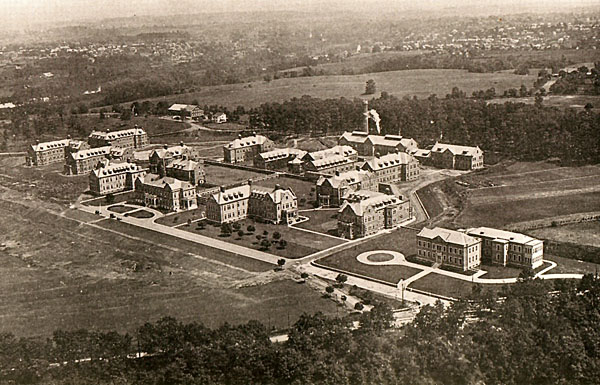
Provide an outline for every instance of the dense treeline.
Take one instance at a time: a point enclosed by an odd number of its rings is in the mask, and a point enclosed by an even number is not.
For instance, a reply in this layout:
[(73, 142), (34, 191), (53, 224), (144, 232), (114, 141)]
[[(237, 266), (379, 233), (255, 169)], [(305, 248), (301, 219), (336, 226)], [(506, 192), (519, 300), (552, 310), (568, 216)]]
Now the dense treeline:
[(575, 70), (568, 73), (565, 71), (559, 71), (559, 77), (554, 84), (550, 88), (550, 92), (558, 94), (577, 94), (600, 95), (600, 62), (596, 62), (594, 68), (589, 69), (585, 66), (582, 66)]
[[(170, 317), (142, 326), (136, 334), (137, 344), (129, 335), (85, 331), (57, 332), (48, 340), (18, 339), (9, 334), (0, 335), (0, 383), (105, 384), (400, 384), (588, 384), (596, 382), (600, 375), (600, 280), (587, 274), (580, 282), (527, 280), (504, 289), (498, 298), (474, 289), (472, 302), (459, 302), (446, 309), (440, 304), (423, 308), (412, 323), (399, 330), (391, 327), (392, 315), (385, 305), (377, 305), (372, 312), (361, 315), (359, 329), (352, 328), (351, 318), (327, 318), (320, 314), (302, 316), (289, 331), (289, 340), (284, 343), (271, 343), (266, 327), (256, 321), (237, 326), (225, 325), (217, 329), (210, 329), (198, 323), (184, 324)], [(143, 352), (143, 358), (134, 358), (138, 352)]]
[[(543, 99), (539, 98), (536, 105), (517, 103), (494, 104), (479, 100), (468, 99), (459, 91), (448, 95), (447, 99), (440, 99), (433, 95), (426, 99), (406, 98), (400, 99), (383, 92), (381, 97), (370, 101), (369, 107), (377, 110), (381, 118), (382, 133), (398, 134), (415, 139), (424, 147), (441, 139), (446, 142), (480, 146), (487, 151), (492, 151), (521, 160), (541, 160), (556, 156), (567, 162), (600, 162), (600, 114), (588, 110), (582, 111), (543, 107)], [(324, 100), (306, 96), (281, 103), (266, 103), (252, 111), (251, 124), (258, 128), (266, 128), (288, 134), (303, 133), (337, 134), (346, 130), (352, 130), (362, 127), (364, 119), (362, 112), (364, 108), (361, 100), (335, 99)]]

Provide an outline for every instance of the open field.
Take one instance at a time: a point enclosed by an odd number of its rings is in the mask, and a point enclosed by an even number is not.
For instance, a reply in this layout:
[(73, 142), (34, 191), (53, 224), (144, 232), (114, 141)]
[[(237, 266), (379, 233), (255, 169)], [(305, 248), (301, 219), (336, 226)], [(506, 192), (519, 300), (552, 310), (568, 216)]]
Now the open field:
[(596, 272), (600, 272), (600, 264), (598, 264), (572, 259), (560, 257), (558, 256), (545, 254), (544, 259), (556, 262), (557, 266), (553, 269), (548, 272), (548, 274), (561, 273), (577, 273), (584, 274), (588, 273), (595, 274)]
[[(226, 185), (245, 182), (249, 179), (260, 177), (264, 177), (266, 174), (250, 171), (232, 168), (222, 166), (205, 164), (204, 166), (206, 173), (206, 183), (210, 185)], [(266, 182), (257, 182), (257, 184), (264, 183)]]
[[(597, 112), (600, 108), (600, 96), (590, 95), (548, 95), (543, 98), (542, 104), (546, 106), (564, 108), (571, 107), (569, 108), (583, 109), (586, 104), (590, 103), (594, 106), (593, 110)], [(490, 100), (489, 103), (503, 104), (507, 102), (533, 104), (535, 103), (535, 97), (525, 97), (523, 98), (501, 98)]]
[(590, 221), (588, 222), (578, 223), (561, 226), (543, 228), (529, 231), (528, 233), (536, 237), (543, 239), (547, 239), (556, 241), (573, 243), (600, 247), (600, 221)]
[[(229, 242), (253, 249), (262, 249), (256, 237), (256, 235), (263, 235), (264, 230), (268, 232), (268, 239), (273, 242), (275, 241), (272, 236), (275, 232), (279, 232), (281, 236), (287, 243), (286, 248), (282, 249), (278, 248), (278, 245), (274, 244), (265, 252), (291, 259), (303, 257), (324, 249), (326, 249), (343, 243), (345, 241), (321, 235), (307, 232), (283, 225), (277, 225), (260, 223), (247, 219), (238, 222), (245, 234), (241, 238), (237, 235), (237, 231), (233, 229), (233, 234), (227, 237), (221, 236), (221, 228), (212, 224), (207, 224), (203, 229), (199, 229), (196, 224), (180, 226), (179, 229), (195, 233)], [(249, 234), (246, 230), (248, 225), (255, 226), (255, 231)]]
[(410, 70), (363, 74), (359, 75), (338, 75), (292, 78), (273, 80), (269, 82), (264, 81), (207, 87), (198, 92), (151, 99), (155, 102), (162, 100), (173, 102), (180, 100), (210, 100), (210, 104), (218, 104), (233, 109), (237, 106), (256, 107), (267, 102), (279, 102), (304, 95), (322, 98), (345, 98), (363, 97), (366, 80), (373, 79), (376, 83), (378, 92), (385, 91), (395, 96), (414, 95), (424, 98), (432, 94), (442, 97), (451, 92), (452, 88), (456, 86), (470, 95), (475, 91), (494, 87), (498, 94), (509, 88), (519, 88), (522, 83), (530, 87), (536, 79), (537, 74), (523, 75), (516, 75), (509, 71), (490, 73), (470, 73), (465, 70)]
[(188, 219), (195, 221), (201, 218), (205, 210), (205, 206), (201, 205), (199, 208), (191, 210), (181, 211), (183, 212), (172, 213), (162, 217), (155, 220), (155, 224), (156, 223), (172, 227), (187, 223)]
[(323, 209), (321, 210), (317, 210), (304, 212), (300, 213), (300, 215), (308, 217), (310, 221), (303, 222), (294, 226), (315, 231), (331, 235), (337, 236), (337, 217), (338, 209)]
[(440, 295), (456, 298), (466, 298), (473, 292), (473, 288), (480, 285), (483, 291), (490, 291), (497, 292), (501, 290), (503, 285), (497, 284), (476, 284), (468, 281), (458, 279), (435, 273), (431, 273), (413, 282), (408, 287)]
[[(0, 332), (12, 332), (19, 336), (48, 336), (56, 329), (77, 329), (114, 330), (131, 333), (142, 324), (169, 315), (186, 322), (198, 321), (214, 327), (226, 322), (234, 324), (254, 319), (276, 327), (286, 327), (289, 319), (293, 323), (302, 312), (322, 311), (328, 314), (336, 314), (336, 306), (306, 286), (289, 281), (271, 270), (271, 265), (265, 264), (266, 273), (258, 274), (240, 267), (189, 255), (207, 252), (206, 248), (190, 247), (176, 240), (162, 247), (163, 239), (155, 236), (148, 238), (151, 242), (134, 239), (49, 213), (44, 210), (7, 201), (0, 199), (0, 273), (3, 278), (0, 284)], [(122, 230), (128, 225), (108, 220), (113, 228)], [(248, 287), (238, 285), (249, 279), (256, 281)]]

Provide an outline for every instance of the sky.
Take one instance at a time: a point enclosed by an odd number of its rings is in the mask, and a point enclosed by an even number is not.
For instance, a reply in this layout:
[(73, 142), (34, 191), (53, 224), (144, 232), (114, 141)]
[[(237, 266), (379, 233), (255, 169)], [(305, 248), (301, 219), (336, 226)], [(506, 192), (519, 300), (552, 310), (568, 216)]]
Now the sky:
[(596, 6), (600, 9), (600, 0), (245, 0), (0, 0), (0, 23), (6, 28), (28, 29), (39, 23), (57, 23), (69, 21), (96, 20), (107, 18), (151, 15), (155, 16), (209, 12), (271, 10), (314, 10), (324, 12), (342, 9), (363, 10), (376, 9), (380, 11), (401, 12), (405, 10), (455, 8), (465, 9), (467, 13), (471, 10), (489, 9), (494, 13), (517, 13), (534, 9), (545, 10), (567, 11), (573, 7)]

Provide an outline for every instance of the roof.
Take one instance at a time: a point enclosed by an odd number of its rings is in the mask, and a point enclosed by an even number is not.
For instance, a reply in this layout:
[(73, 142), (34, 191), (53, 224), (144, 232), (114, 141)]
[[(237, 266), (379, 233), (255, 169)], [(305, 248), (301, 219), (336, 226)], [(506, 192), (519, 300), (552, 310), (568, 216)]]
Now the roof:
[(273, 161), (275, 160), (289, 157), (291, 155), (295, 155), (296, 157), (305, 155), (307, 152), (299, 149), (291, 148), (284, 148), (280, 149), (276, 149), (271, 151), (261, 153), (258, 155), (266, 161)]
[(244, 185), (230, 188), (223, 191), (219, 191), (213, 194), (212, 195), (213, 199), (220, 205), (225, 204), (236, 202), (241, 200), (249, 198), (251, 189), (249, 185)]
[(485, 227), (478, 227), (474, 228), (468, 229), (466, 233), (472, 236), (477, 237), (484, 237), (507, 241), (514, 243), (523, 244), (536, 244), (543, 241), (538, 239), (522, 234), (503, 230)]
[(354, 162), (346, 157), (342, 155), (331, 155), (330, 157), (324, 158), (309, 161), (316, 169), (320, 169), (332, 167), (339, 165)]
[(431, 150), (431, 152), (443, 152), (449, 150), (453, 155), (474, 156), (480, 155), (483, 153), (479, 147), (474, 147), (458, 145), (447, 144), (436, 142), (436, 143)]
[(124, 162), (122, 163), (113, 163), (91, 171), (97, 178), (112, 176), (125, 173), (140, 172), (144, 170), (137, 165), (132, 163)]
[(394, 196), (388, 195), (386, 194), (368, 190), (359, 190), (357, 191), (350, 192), (344, 196), (344, 202), (338, 212), (343, 212), (348, 207), (358, 216), (363, 216), (364, 212), (368, 210), (371, 206), (377, 210), (385, 208), (389, 206), (400, 204), (400, 200)]
[(340, 155), (346, 157), (352, 156), (357, 154), (357, 151), (351, 147), (346, 145), (338, 145), (333, 147), (322, 150), (311, 152), (307, 154), (309, 158), (313, 160), (317, 160), (330, 157), (333, 155)]
[(228, 144), (223, 147), (230, 149), (237, 149), (257, 145), (262, 145), (269, 139), (262, 135), (254, 135), (252, 136), (242, 138), (238, 138), (232, 141)]
[(199, 163), (195, 161), (188, 159), (179, 159), (172, 161), (171, 164), (166, 167), (167, 168), (180, 170), (191, 171), (195, 170), (198, 166)]
[(154, 153), (155, 155), (155, 153), (162, 159), (168, 156), (169, 155), (175, 157), (180, 157), (190, 148), (185, 145), (176, 145), (178, 146), (173, 146), (165, 148), (162, 148), (156, 149), (151, 152), (149, 157), (151, 158)]
[(375, 171), (392, 167), (395, 167), (402, 164), (408, 164), (408, 163), (416, 160), (413, 156), (403, 152), (393, 153), (387, 154), (378, 158), (376, 157), (372, 159), (367, 161), (363, 167), (367, 167), (368, 166), (371, 170)]
[(316, 184), (320, 186), (326, 181), (329, 181), (330, 185), (335, 188), (339, 187), (342, 182), (344, 181), (350, 185), (353, 185), (361, 182), (369, 176), (368, 172), (363, 170), (351, 170), (346, 172), (340, 173), (339, 175), (327, 176), (322, 176), (317, 180)]
[(432, 228), (434, 229), (423, 228), (417, 236), (433, 240), (438, 237), (439, 237), (446, 242), (455, 244), (459, 245), (468, 246), (481, 241), (462, 232), (438, 227)]
[(105, 156), (111, 154), (111, 146), (104, 146), (100, 147), (82, 150), (70, 154), (74, 160), (79, 160), (86, 159), (98, 156)]
[(348, 141), (353, 143), (360, 144), (365, 142), (369, 140), (375, 145), (385, 146), (390, 147), (396, 147), (400, 145), (407, 149), (413, 149), (417, 147), (417, 142), (410, 138), (405, 138), (401, 136), (397, 135), (380, 135), (368, 134), (362, 131), (355, 131), (351, 132), (346, 132), (342, 135), (340, 139), (344, 139)]
[(134, 128), (125, 130), (110, 132), (94, 131), (88, 136), (91, 138), (109, 140), (119, 139), (119, 138), (145, 134), (145, 131), (141, 128)]
[(431, 150), (420, 149), (416, 148), (409, 151), (408, 153), (416, 157), (429, 157), (431, 154)]
[(176, 104), (174, 104), (170, 106), (168, 110), (171, 111), (180, 111), (184, 110), (187, 111), (191, 111), (199, 107), (196, 105)]
[(253, 198), (264, 199), (268, 197), (276, 204), (281, 203), (283, 200), (284, 196), (288, 196), (292, 198), (292, 199), (296, 199), (296, 194), (289, 188), (274, 187), (273, 189), (257, 186), (252, 188), (250, 196)]
[(171, 191), (175, 191), (183, 189), (192, 189), (195, 187), (188, 182), (169, 177), (162, 177), (162, 179), (159, 175), (150, 173), (141, 178), (137, 178), (145, 185), (152, 186), (162, 188), (166, 188), (168, 187)]
[(60, 148), (64, 148), (68, 146), (69, 146), (71, 140), (69, 139), (61, 139), (63, 140), (58, 140), (54, 141), (46, 142), (41, 143), (32, 145), (31, 148), (32, 147), (34, 151), (43, 151), (51, 149)]

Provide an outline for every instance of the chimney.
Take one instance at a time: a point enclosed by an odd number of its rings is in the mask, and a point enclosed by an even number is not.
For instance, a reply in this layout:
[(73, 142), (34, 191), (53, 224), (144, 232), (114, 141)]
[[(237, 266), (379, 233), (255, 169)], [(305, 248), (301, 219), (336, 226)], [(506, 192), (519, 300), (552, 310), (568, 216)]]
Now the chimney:
[(356, 171), (360, 171), (360, 166), (356, 165), (358, 166), (355, 166)]
[(340, 176), (340, 174), (339, 170), (336, 170), (335, 172), (335, 176)]
[(252, 135), (255, 136), (257, 135), (255, 131), (253, 131)]
[(220, 192), (225, 192), (225, 186), (221, 185), (220, 188)]
[(282, 189), (282, 188), (280, 184), (275, 184), (274, 191), (276, 191), (280, 189)]
[(108, 127), (106, 130), (106, 133), (110, 133), (110, 129)]
[(242, 139), (242, 135), (240, 134), (238, 134), (238, 139)]
[(368, 134), (369, 132), (369, 115), (368, 104), (368, 100), (365, 100), (363, 101), (364, 107), (365, 122), (364, 131)]
[(39, 139), (36, 139), (35, 143), (36, 141), (36, 144), (40, 145), (38, 144), (40, 143)]
[(252, 179), (248, 179), (247, 183), (250, 187), (252, 184)]
[(166, 149), (164, 150), (168, 149), (168, 145), (166, 144), (164, 144), (163, 147), (163, 149)]
[(69, 133), (67, 136), (67, 139), (71, 140), (69, 139), (71, 139), (71, 135)]
[(183, 147), (184, 146), (184, 142), (182, 141), (180, 141), (180, 146)]
[(377, 152), (375, 155), (376, 158), (380, 158), (381, 156), (380, 152)]

